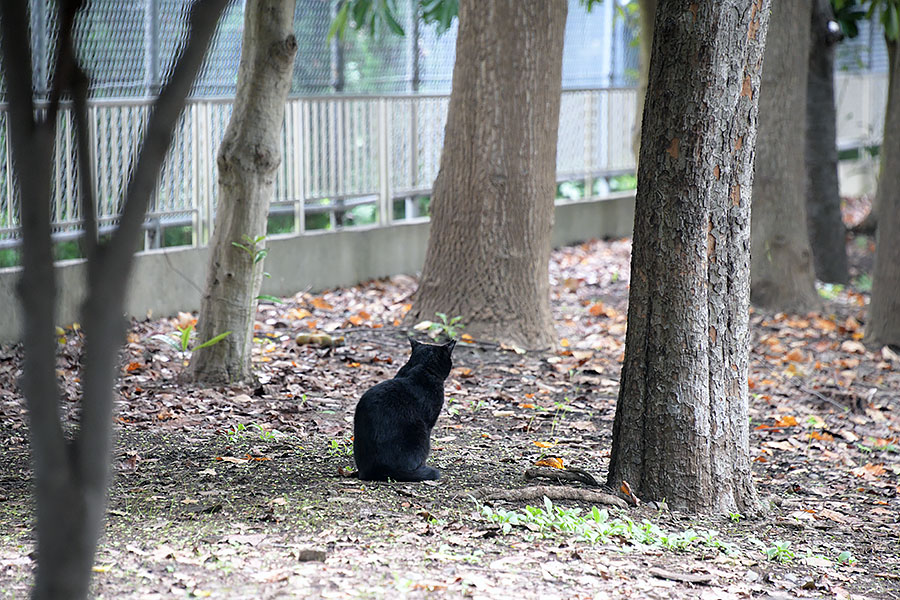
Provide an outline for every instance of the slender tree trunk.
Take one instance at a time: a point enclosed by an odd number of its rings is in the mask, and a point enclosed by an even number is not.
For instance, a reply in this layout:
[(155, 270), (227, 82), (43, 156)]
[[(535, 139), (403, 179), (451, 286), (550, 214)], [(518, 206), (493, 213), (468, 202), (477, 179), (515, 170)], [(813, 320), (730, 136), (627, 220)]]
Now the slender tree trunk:
[(191, 367), (196, 380), (212, 383), (226, 383), (250, 380), (252, 376), (250, 355), (257, 301), (263, 275), (263, 261), (269, 204), (274, 194), (276, 172), (282, 160), (280, 135), (283, 126), (284, 106), (290, 85), (297, 44), (293, 34), (294, 0), (250, 0), (245, 7), (244, 34), (234, 110), (218, 154), (219, 196), (206, 285), (202, 300), (199, 321), (199, 341), (203, 342), (229, 330), (232, 335), (213, 345), (193, 352)]
[(747, 412), (750, 209), (760, 72), (770, 4), (764, 0), (733, 0), (687, 4), (678, 0), (660, 0), (645, 109), (637, 192), (626, 350), (615, 420), (608, 484), (617, 488), (626, 480), (639, 497), (666, 500), (675, 508), (706, 512), (738, 511), (746, 515), (756, 510), (756, 493), (751, 479)]
[(633, 134), (633, 150), (636, 160), (640, 154), (641, 128), (641, 121), (647, 89), (649, 73), (649, 66), (651, 58), (653, 41), (653, 31), (657, 5), (657, 0), (639, 0), (639, 17), (640, 27), (639, 36), (640, 52), (639, 77), (637, 93), (636, 113), (638, 117)]
[(806, 89), (809, 55), (811, 0), (791, 0), (773, 2), (770, 32), (766, 48), (759, 111), (760, 115), (752, 219), (751, 297), (755, 304), (780, 310), (804, 310), (818, 305), (806, 219), (805, 170), (804, 164)]
[(849, 279), (846, 245), (846, 231), (841, 214), (838, 175), (838, 158), (836, 140), (836, 113), (834, 93), (834, 47), (841, 39), (840, 31), (829, 30), (829, 23), (834, 17), (830, 0), (813, 0), (811, 19), (811, 42), (809, 56), (806, 114), (807, 118), (806, 143), (807, 193), (806, 197), (807, 221), (816, 277), (820, 280), (833, 283), (847, 283)]
[[(227, 0), (199, 0), (190, 11), (191, 32), (169, 80), (154, 104), (139, 157), (129, 181), (118, 226), (106, 244), (97, 241), (96, 208), (90, 181), (87, 98), (88, 80), (79, 68), (72, 40), (79, 1), (59, 2), (59, 29), (53, 87), (46, 115), (35, 119), (26, 3), (0, 3), (3, 73), (9, 98), (10, 132), (22, 219), (23, 269), (19, 290), (23, 307), (25, 362), (21, 383), (28, 407), (36, 496), (37, 568), (32, 596), (36, 599), (76, 599), (88, 596), (92, 564), (104, 514), (110, 457), (113, 391), (118, 351), (124, 336), (123, 305), (136, 240), (175, 126)], [(82, 372), (81, 416), (77, 435), (71, 441), (63, 432), (59, 412), (60, 397), (55, 372), (56, 337), (54, 332), (56, 288), (50, 232), (50, 165), (60, 98), (66, 92), (73, 97), (79, 173), (80, 210), (85, 222), (88, 263), (88, 293), (81, 312), (86, 339)]]
[(435, 311), (462, 317), (467, 331), (477, 337), (509, 342), (528, 348), (551, 346), (556, 339), (550, 310), (548, 269), (554, 201), (556, 148), (560, 100), (562, 50), (567, 7), (565, 0), (544, 0), (537, 2), (460, 0), (456, 60), (440, 171), (434, 185), (430, 239), (420, 285), (406, 323), (434, 318)]
[(889, 87), (882, 147), (882, 170), (877, 192), (879, 211), (877, 218), (876, 249), (871, 300), (866, 328), (866, 341), (873, 344), (889, 344), (900, 346), (900, 80), (896, 66), (900, 60), (900, 44), (893, 42), (888, 45), (893, 67), (889, 74)]

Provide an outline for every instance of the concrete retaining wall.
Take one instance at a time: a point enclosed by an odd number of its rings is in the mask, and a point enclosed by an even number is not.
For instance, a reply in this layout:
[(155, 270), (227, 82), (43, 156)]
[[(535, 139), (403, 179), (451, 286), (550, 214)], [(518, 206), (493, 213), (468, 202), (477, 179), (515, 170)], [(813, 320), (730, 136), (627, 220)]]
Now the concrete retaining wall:
[[(428, 221), (384, 227), (270, 238), (267, 243), (269, 250), (264, 267), (273, 276), (264, 282), (264, 293), (287, 297), (306, 288), (316, 291), (355, 284), (369, 279), (404, 273), (416, 274), (423, 265), (429, 229)], [(126, 308), (128, 315), (158, 317), (174, 314), (178, 311), (196, 311), (199, 307), (209, 252), (205, 247), (144, 252), (136, 256)], [(557, 205), (553, 241), (555, 247), (595, 238), (628, 236), (632, 231), (634, 211), (634, 196), (629, 194), (617, 198)], [(83, 260), (60, 262), (56, 268), (59, 292), (57, 323), (66, 324), (78, 321), (79, 306), (84, 296), (86, 271)], [(0, 269), (0, 325), (0, 341), (9, 342), (19, 338), (20, 309), (16, 291), (19, 269)]]

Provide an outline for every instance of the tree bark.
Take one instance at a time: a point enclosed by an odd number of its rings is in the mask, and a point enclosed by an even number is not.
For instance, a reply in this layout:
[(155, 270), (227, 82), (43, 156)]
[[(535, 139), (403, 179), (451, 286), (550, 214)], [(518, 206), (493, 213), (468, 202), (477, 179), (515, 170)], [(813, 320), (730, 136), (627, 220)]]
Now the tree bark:
[(900, 60), (900, 45), (895, 41), (888, 44), (892, 67), (889, 72), (888, 95), (882, 146), (882, 170), (877, 193), (879, 212), (877, 216), (876, 248), (871, 299), (865, 337), (866, 342), (879, 345), (892, 344), (900, 347), (900, 256), (900, 77), (896, 66)]
[(755, 512), (757, 503), (749, 461), (748, 403), (750, 208), (761, 65), (770, 3), (764, 0), (733, 0), (688, 4), (675, 0), (660, 0), (646, 102), (637, 192), (625, 358), (615, 419), (608, 485), (617, 490), (624, 479), (641, 499), (667, 501), (672, 507), (701, 512)]
[(455, 67), (440, 170), (434, 185), (430, 237), (420, 284), (406, 322), (410, 324), (434, 317), (435, 311), (462, 317), (467, 332), (479, 338), (510, 342), (526, 348), (549, 347), (556, 339), (550, 310), (548, 269), (554, 202), (556, 149), (561, 87), (562, 50), (567, 7), (565, 0), (533, 2), (460, 0)]
[(807, 221), (815, 274), (819, 280), (834, 283), (848, 283), (849, 277), (846, 244), (846, 230), (841, 214), (838, 175), (838, 157), (836, 141), (836, 113), (834, 93), (834, 47), (841, 39), (840, 31), (829, 30), (829, 23), (834, 17), (830, 0), (813, 0), (811, 19), (811, 43), (808, 57), (806, 152), (807, 193), (806, 197)]
[(293, 33), (294, 0), (251, 0), (246, 4), (244, 16), (244, 33), (234, 109), (217, 156), (219, 195), (205, 291), (202, 298), (198, 329), (200, 342), (204, 342), (228, 330), (232, 334), (216, 344), (195, 351), (190, 362), (195, 380), (211, 383), (230, 383), (252, 379), (251, 348), (258, 296), (263, 276), (263, 261), (269, 204), (274, 194), (276, 172), (281, 162), (281, 135), (286, 97), (289, 91), (297, 43)]
[(773, 3), (770, 35), (766, 47), (759, 108), (760, 117), (756, 159), (756, 178), (753, 197), (752, 227), (751, 298), (756, 305), (785, 311), (801, 311), (818, 306), (806, 220), (805, 197), (806, 179), (804, 165), (806, 86), (809, 57), (811, 0), (793, 0)]
[[(22, 218), (23, 270), (19, 290), (23, 307), (25, 360), (21, 385), (28, 406), (36, 501), (37, 568), (32, 596), (36, 599), (74, 599), (87, 597), (94, 554), (105, 508), (110, 455), (113, 389), (119, 347), (124, 336), (123, 306), (134, 246), (176, 123), (227, 0), (201, 0), (193, 6), (190, 17), (191, 31), (168, 83), (153, 106), (140, 154), (128, 185), (119, 224), (107, 243), (100, 244), (96, 238), (95, 204), (87, 177), (87, 79), (78, 65), (72, 41), (79, 1), (62, 1), (59, 5), (59, 31), (53, 87), (46, 115), (35, 119), (27, 20), (24, 3), (0, 3), (3, 73), (8, 86), (11, 143)], [(56, 382), (55, 283), (50, 232), (50, 164), (60, 98), (66, 91), (73, 97), (79, 164), (80, 209), (86, 223), (88, 259), (88, 292), (81, 312), (86, 339), (83, 360), (81, 416), (77, 435), (71, 440), (63, 433), (59, 412), (60, 392)]]

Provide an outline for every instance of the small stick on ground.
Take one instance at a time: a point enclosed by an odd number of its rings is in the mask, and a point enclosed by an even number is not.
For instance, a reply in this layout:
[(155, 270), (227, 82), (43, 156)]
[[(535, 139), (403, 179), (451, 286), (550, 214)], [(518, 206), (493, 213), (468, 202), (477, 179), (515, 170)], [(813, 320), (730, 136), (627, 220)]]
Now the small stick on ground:
[(713, 576), (709, 574), (701, 574), (681, 573), (653, 567), (649, 569), (648, 573), (653, 576), (658, 578), (685, 583), (689, 583), (707, 585), (712, 582)]
[(472, 493), (472, 495), (479, 500), (535, 501), (546, 497), (554, 501), (563, 500), (575, 500), (627, 508), (628, 504), (623, 500), (611, 494), (582, 488), (554, 486), (535, 486), (517, 489), (483, 488)]
[(550, 468), (533, 467), (525, 470), (525, 479), (543, 478), (558, 482), (569, 481), (578, 481), (595, 487), (599, 487), (598, 482), (587, 472), (581, 469), (573, 468), (563, 469), (565, 470)]

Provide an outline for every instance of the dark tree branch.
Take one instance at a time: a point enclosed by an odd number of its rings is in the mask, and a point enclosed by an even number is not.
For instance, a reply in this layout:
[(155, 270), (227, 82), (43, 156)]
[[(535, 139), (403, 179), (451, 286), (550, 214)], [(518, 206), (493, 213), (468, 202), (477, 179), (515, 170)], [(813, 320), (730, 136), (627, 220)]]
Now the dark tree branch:
[(6, 93), (9, 103), (10, 121), (20, 126), (29, 125), (29, 129), (34, 127), (34, 109), (32, 97), (32, 86), (31, 53), (28, 20), (26, 9), (28, 3), (20, 2), (0, 2), (0, 30), (2, 34), (3, 68), (6, 85)]
[(77, 63), (74, 45), (74, 25), (77, 14), (84, 4), (84, 0), (59, 0), (60, 28), (54, 84), (51, 93), (48, 120), (55, 122), (61, 94), (69, 90), (73, 100), (73, 111), (75, 124), (80, 203), (84, 230), (81, 240), (82, 253), (90, 260), (95, 256), (97, 245), (97, 225), (90, 164), (90, 140), (87, 101), (90, 80)]
[[(170, 143), (173, 130), (227, 0), (198, 0), (192, 9), (190, 34), (169, 84), (158, 99), (125, 201), (122, 224), (105, 250), (97, 244), (96, 210), (90, 170), (86, 76), (79, 70), (72, 40), (75, 18), (83, 0), (60, 0), (60, 34), (48, 118), (36, 122), (33, 97), (29, 27), (26, 2), (0, 2), (0, 46), (8, 99), (13, 161), (19, 192), (23, 246), (23, 275), (19, 286), (24, 316), (25, 367), (21, 385), (28, 404), (36, 489), (38, 566), (32, 598), (83, 598), (88, 594), (92, 562), (105, 508), (110, 452), (112, 399), (117, 353), (124, 333), (123, 302), (136, 239), (161, 164)], [(81, 206), (87, 231), (89, 291), (82, 312), (87, 337), (84, 350), (81, 430), (72, 445), (67, 443), (61, 427), (56, 369), (55, 306), (56, 295), (51, 240), (50, 187), (53, 144), (61, 96), (70, 91), (74, 101)]]
[(58, 4), (59, 32), (57, 43), (57, 57), (50, 94), (47, 121), (52, 124), (56, 123), (61, 97), (65, 91), (71, 88), (76, 62), (73, 44), (74, 24), (77, 13), (81, 7), (83, 0), (60, 0)]
[[(36, 534), (39, 559), (33, 598), (52, 598), (59, 589), (58, 582), (78, 580), (69, 576), (76, 569), (66, 569), (66, 542), (58, 543), (67, 533), (66, 524), (80, 518), (77, 509), (69, 513), (59, 510), (61, 501), (67, 509), (77, 504), (71, 485), (71, 455), (61, 427), (59, 412), (59, 392), (56, 374), (55, 300), (56, 290), (53, 267), (50, 218), (50, 170), (56, 122), (56, 118), (36, 122), (32, 85), (32, 63), (26, 2), (0, 2), (0, 37), (2, 41), (2, 63), (9, 106), (9, 128), (14, 176), (17, 182), (23, 253), (19, 291), (23, 313), (24, 366), (20, 386), (27, 402), (36, 499)], [(84, 583), (89, 580), (89, 562), (81, 579)]]
[(55, 354), (56, 349), (54, 308), (56, 292), (53, 276), (49, 200), (49, 167), (55, 122), (39, 123), (35, 121), (32, 93), (32, 63), (26, 2), (0, 2), (0, 31), (3, 74), (6, 81), (13, 170), (18, 185), (21, 229), (23, 241), (23, 273), (19, 283), (19, 292), (24, 306), (30, 308), (24, 312), (25, 363), (21, 384), (30, 412), (30, 428), (36, 476), (63, 465), (65, 454), (65, 444), (58, 416), (59, 391), (56, 383)]

